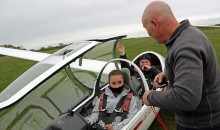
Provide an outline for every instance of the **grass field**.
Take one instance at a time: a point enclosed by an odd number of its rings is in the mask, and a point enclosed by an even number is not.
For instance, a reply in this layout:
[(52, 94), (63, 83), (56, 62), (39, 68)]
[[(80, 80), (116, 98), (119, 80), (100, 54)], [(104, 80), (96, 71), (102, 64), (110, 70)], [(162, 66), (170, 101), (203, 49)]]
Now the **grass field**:
[[(30, 67), (36, 63), (37, 62), (25, 60), (17, 58), (14, 58), (6, 56), (1, 56), (0, 59), (0, 67), (1, 71), (0, 76), (0, 92), (21, 74), (25, 71)], [(123, 43), (126, 49), (127, 54), (129, 59), (132, 60), (135, 56), (144, 51), (154, 51), (164, 56), (166, 55), (166, 48), (164, 45), (160, 45), (156, 43), (156, 41), (151, 38), (145, 38), (135, 38), (122, 40)], [(220, 28), (210, 28), (202, 27), (201, 30), (207, 35), (209, 39), (212, 43), (217, 55), (219, 63), (220, 63)], [(166, 125), (167, 125), (169, 130), (173, 130), (176, 129), (176, 126), (174, 118), (174, 113), (166, 110), (161, 110), (159, 114), (164, 121)], [(150, 128), (150, 130), (161, 130), (162, 128), (156, 119)]]

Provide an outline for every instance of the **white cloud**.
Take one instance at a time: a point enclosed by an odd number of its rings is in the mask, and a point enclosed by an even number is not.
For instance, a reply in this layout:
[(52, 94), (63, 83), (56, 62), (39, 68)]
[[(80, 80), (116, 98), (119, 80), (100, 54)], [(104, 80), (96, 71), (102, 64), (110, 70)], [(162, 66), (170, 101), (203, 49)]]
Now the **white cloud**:
[[(142, 28), (141, 21), (141, 15), (149, 0), (140, 0), (136, 1), (132, 0), (113, 0), (109, 1), (97, 0), (90, 1), (86, 0), (65, 0), (61, 1), (47, 0), (18, 0), (14, 1), (10, 0), (0, 0), (0, 14), (1, 18), (0, 25), (0, 44), (22, 44), (23, 46), (28, 48), (37, 47), (64, 42), (72, 42), (83, 39), (97, 38), (106, 35), (111, 35), (124, 33), (133, 34), (135, 33), (143, 35), (141, 32), (146, 33)], [(191, 20), (193, 24), (208, 24), (207, 18), (215, 18), (220, 23), (219, 19), (220, 17), (220, 9), (218, 6), (220, 2), (219, 0), (202, 1), (198, 0), (190, 1), (192, 0), (180, 0), (176, 1), (166, 0), (173, 10), (178, 19), (181, 20), (187, 18)], [(200, 19), (206, 19), (206, 22), (201, 23)]]

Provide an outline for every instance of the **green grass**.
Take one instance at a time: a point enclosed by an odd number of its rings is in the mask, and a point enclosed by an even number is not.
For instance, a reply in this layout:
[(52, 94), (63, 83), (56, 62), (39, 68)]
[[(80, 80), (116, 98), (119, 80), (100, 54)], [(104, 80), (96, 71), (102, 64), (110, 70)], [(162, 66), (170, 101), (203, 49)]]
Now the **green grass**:
[[(0, 59), (0, 66), (1, 70), (0, 77), (0, 92), (13, 81), (20, 75), (30, 67), (36, 63), (37, 62), (15, 58), (14, 58), (6, 56), (1, 56)], [(129, 59), (132, 60), (134, 57), (142, 52), (147, 51), (154, 51), (164, 56), (166, 55), (166, 47), (163, 45), (158, 45), (156, 41), (151, 38), (131, 38), (133, 39), (128, 39), (122, 40), (123, 43), (126, 49), (127, 54)], [(219, 63), (220, 63), (220, 28), (206, 28), (202, 27), (201, 29), (207, 36), (212, 43), (213, 46), (216, 52)], [(176, 129), (176, 125), (173, 112), (165, 110), (160, 110), (159, 114), (165, 123), (168, 127), (169, 130), (174, 130)], [(151, 126), (149, 130), (162, 130), (162, 128), (156, 119)], [(56, 50), (51, 50), (50, 53), (54, 52)]]
[(213, 48), (214, 48), (218, 59), (218, 63), (220, 63), (220, 28), (203, 28), (205, 27), (201, 28), (201, 29), (207, 36), (211, 42), (213, 46)]
[(14, 58), (6, 56), (2, 56), (1, 58), (0, 56), (0, 66), (1, 70), (0, 77), (0, 92), (6, 87), (20, 75), (28, 69), (37, 62), (33, 61), (32, 61), (16, 58)]
[(125, 46), (127, 55), (129, 59), (132, 59), (142, 52), (147, 51), (153, 51), (158, 53), (164, 56), (166, 53), (166, 47), (163, 45), (161, 45), (157, 44), (157, 43), (153, 38), (149, 37), (144, 37), (146, 38), (138, 38), (126, 39), (122, 41), (124, 46)]

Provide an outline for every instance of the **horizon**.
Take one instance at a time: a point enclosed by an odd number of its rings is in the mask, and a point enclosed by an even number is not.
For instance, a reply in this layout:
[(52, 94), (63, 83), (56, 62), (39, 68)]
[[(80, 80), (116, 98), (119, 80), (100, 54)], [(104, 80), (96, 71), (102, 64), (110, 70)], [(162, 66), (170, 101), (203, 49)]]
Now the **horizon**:
[[(87, 40), (92, 39), (99, 39), (112, 37), (120, 35), (127, 35), (127, 37), (123, 39), (138, 38), (145, 37), (149, 37), (149, 36), (145, 30), (143, 31), (144, 30), (139, 31), (135, 30), (135, 31), (127, 33), (128, 34), (121, 34), (119, 33), (118, 35), (114, 35), (110, 36), (110, 35), (103, 36), (99, 36), (98, 38), (94, 36), (93, 38), (87, 38), (81, 39), (83, 38), (77, 38), (79, 39), (75, 41), (65, 42), (67, 43), (61, 42), (60, 42), (44, 44), (44, 46), (39, 46), (31, 48), (31, 46), (28, 48), (26, 48), (26, 47), (22, 45), (6, 44), (0, 44), (0, 46), (5, 45), (13, 45), (14, 47), (18, 47), (20, 46), (27, 50), (38, 50), (44, 47), (44, 48), (51, 47), (55, 47), (59, 46), (60, 43), (67, 45), (73, 43)], [(198, 27), (220, 27), (220, 23), (216, 23), (214, 22), (215, 20), (212, 21), (208, 20), (204, 20), (202, 21), (198, 21), (203, 24), (192, 25)], [(207, 24), (208, 23), (210, 24)]]

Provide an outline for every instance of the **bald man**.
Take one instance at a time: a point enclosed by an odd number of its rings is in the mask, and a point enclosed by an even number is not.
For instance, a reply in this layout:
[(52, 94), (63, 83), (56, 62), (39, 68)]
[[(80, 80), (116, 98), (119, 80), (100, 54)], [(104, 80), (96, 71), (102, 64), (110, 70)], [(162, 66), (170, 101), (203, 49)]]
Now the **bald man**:
[(154, 81), (161, 82), (164, 80), (169, 80), (169, 85), (167, 90), (163, 92), (159, 91), (146, 91), (143, 97), (144, 103), (149, 106), (156, 106), (165, 109), (175, 111), (176, 116), (175, 117), (177, 124), (177, 130), (220, 130), (220, 71), (215, 52), (210, 42), (204, 34), (199, 30), (191, 25), (187, 19), (179, 23), (173, 14), (171, 9), (167, 3), (160, 1), (154, 1), (147, 6), (143, 13), (142, 20), (143, 27), (147, 30), (149, 35), (155, 39), (158, 43), (167, 45), (167, 55), (165, 61), (165, 71), (160, 73), (155, 77)]

